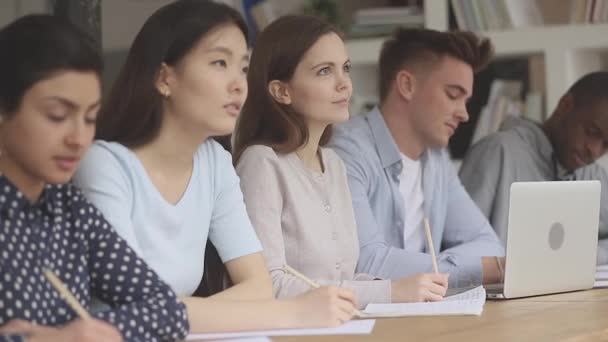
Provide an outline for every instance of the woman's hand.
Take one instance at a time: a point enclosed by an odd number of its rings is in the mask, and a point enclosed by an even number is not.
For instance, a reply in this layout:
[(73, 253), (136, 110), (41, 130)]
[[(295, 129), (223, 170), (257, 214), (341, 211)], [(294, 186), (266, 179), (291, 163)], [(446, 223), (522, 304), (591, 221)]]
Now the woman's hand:
[(63, 326), (57, 327), (52, 327), (40, 325), (24, 320), (15, 319), (8, 322), (0, 328), (0, 334), (14, 334), (26, 336), (28, 342), (46, 341), (51, 342), (57, 341), (58, 342), (100, 342), (104, 341), (113, 342), (122, 342), (122, 337), (119, 331), (111, 325), (103, 321), (95, 319), (86, 319), (88, 320), (77, 319)]
[(296, 318), (302, 328), (327, 327), (336, 327), (350, 320), (353, 316), (356, 310), (356, 301), (354, 292), (352, 290), (338, 287), (322, 287), (310, 291), (291, 300), (293, 304), (293, 308), (296, 313)]

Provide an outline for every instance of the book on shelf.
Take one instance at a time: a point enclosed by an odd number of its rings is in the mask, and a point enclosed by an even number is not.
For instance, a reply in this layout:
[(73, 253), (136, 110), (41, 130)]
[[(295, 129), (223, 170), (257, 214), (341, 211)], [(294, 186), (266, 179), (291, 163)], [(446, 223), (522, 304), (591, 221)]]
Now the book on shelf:
[(587, 4), (583, 1), (573, 1), (572, 3), (572, 7), (570, 21), (572, 23), (578, 24), (585, 23), (586, 21)]
[(473, 144), (488, 135), (496, 132), (505, 127), (505, 122), (512, 117), (523, 117), (541, 124), (544, 120), (544, 115), (542, 110), (543, 94), (536, 92), (528, 92), (525, 97), (525, 101), (520, 100), (520, 95), (523, 85), (521, 81), (509, 81), (497, 79), (492, 84), (488, 104), (482, 109), (479, 120), (475, 129), (471, 144)]
[(473, 144), (487, 135), (497, 132), (501, 124), (507, 116), (513, 116), (518, 117), (522, 115), (522, 109), (523, 105), (520, 96), (523, 86), (523, 82), (519, 81), (495, 79), (490, 88), (490, 93), (487, 104), (481, 110), (479, 119), (475, 128), (471, 144)]
[(419, 22), (423, 15), (422, 11), (419, 7), (413, 6), (402, 6), (400, 7), (386, 7), (364, 8), (356, 11), (353, 17), (353, 22), (364, 25), (393, 24), (398, 24), (404, 22)]
[(542, 26), (544, 22), (542, 13), (536, 0), (451, 0), (450, 3), (453, 10), (458, 28), (462, 30), (480, 31), (497, 30), (501, 30), (532, 26)]
[(546, 81), (544, 56), (540, 55), (533, 55), (528, 58), (528, 92), (525, 99), (525, 108), (523, 112), (524, 116), (536, 122), (543, 122), (545, 118), (544, 94), (546, 93)]
[(509, 18), (505, 15), (501, 14), (507, 11), (502, 7), (505, 3), (500, 0), (488, 0), (479, 2), (480, 11), (481, 15), (485, 18), (486, 30), (501, 30), (508, 29), (510, 26)]
[(558, 7), (555, 0), (536, 0), (541, 13), (543, 18), (544, 26), (558, 25), (562, 25), (569, 24), (571, 15), (572, 6), (572, 2), (577, 0), (560, 0)]
[(349, 31), (349, 35), (354, 38), (366, 37), (383, 36), (391, 34), (397, 27), (424, 27), (424, 18), (421, 8), (414, 6), (403, 6), (401, 7), (388, 7), (366, 8), (357, 10), (353, 16), (353, 22)]
[(608, 22), (608, 0), (572, 0), (571, 7), (571, 13), (570, 22), (577, 24), (602, 23)]
[(545, 118), (543, 111), (543, 94), (536, 92), (527, 92), (524, 107), (522, 112), (522, 116), (538, 123), (542, 123)]
[(454, 14), (456, 24), (460, 30), (483, 31), (497, 31), (527, 27), (560, 24), (580, 24), (603, 23), (608, 22), (608, 0), (560, 0), (558, 5), (555, 0), (450, 0), (450, 4)]
[(421, 24), (411, 24), (413, 25), (405, 24), (381, 25), (358, 25), (354, 24), (350, 26), (349, 37), (352, 38), (358, 38), (377, 37), (381, 37), (391, 35), (396, 29), (400, 27), (411, 28), (421, 28), (424, 26)]
[(544, 22), (538, 3), (534, 0), (503, 0), (505, 3), (512, 27), (516, 28), (534, 26), (542, 26)]

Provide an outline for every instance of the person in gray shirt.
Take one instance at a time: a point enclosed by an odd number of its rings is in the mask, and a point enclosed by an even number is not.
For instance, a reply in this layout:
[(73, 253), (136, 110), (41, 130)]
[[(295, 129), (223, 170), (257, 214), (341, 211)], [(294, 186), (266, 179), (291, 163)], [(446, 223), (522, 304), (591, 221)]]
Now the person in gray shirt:
[(346, 167), (360, 243), (360, 254), (357, 271), (392, 279), (432, 270), (432, 261), (424, 233), (424, 217), (429, 219), (434, 245), (438, 253), (438, 267), (441, 272), (450, 274), (450, 287), (462, 287), (500, 281), (504, 250), (488, 221), (463, 188), (445, 147), (459, 124), (469, 119), (465, 104), (472, 92), (474, 72), (485, 66), (492, 54), (492, 44), (487, 40), (482, 40), (469, 32), (448, 33), (424, 29), (400, 29), (383, 45), (379, 62), (380, 105), (365, 116), (358, 116), (337, 127), (330, 145), (341, 157)]
[(588, 74), (579, 79), (562, 97), (550, 118), (541, 125), (525, 119), (511, 117), (504, 121), (499, 132), (488, 136), (476, 143), (468, 152), (462, 164), (459, 175), (463, 184), (471, 196), (489, 220), (503, 242), (506, 242), (510, 187), (513, 182), (520, 181), (598, 180), (602, 183), (599, 234), (598, 264), (608, 264), (608, 172), (595, 161), (603, 155), (608, 147), (608, 72), (602, 71)]

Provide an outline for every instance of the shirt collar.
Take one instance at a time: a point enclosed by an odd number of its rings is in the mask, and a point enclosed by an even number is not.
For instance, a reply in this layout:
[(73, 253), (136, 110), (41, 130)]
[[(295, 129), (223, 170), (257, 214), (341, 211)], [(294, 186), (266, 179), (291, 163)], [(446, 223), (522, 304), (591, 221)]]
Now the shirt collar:
[(535, 135), (541, 156), (549, 163), (554, 163), (554, 150), (552, 145), (544, 130), (543, 130), (541, 126), (535, 123), (533, 126), (536, 133)]
[(368, 113), (366, 119), (370, 127), (378, 152), (383, 168), (386, 168), (396, 163), (401, 162), (401, 155), (399, 149), (394, 140), (386, 124), (378, 107), (374, 107), (372, 111)]
[(26, 210), (33, 207), (37, 207), (51, 214), (54, 212), (53, 199), (53, 186), (46, 184), (39, 199), (35, 204), (31, 204), (25, 195), (6, 177), (0, 173), (0, 212), (4, 212), (10, 209), (15, 210)]
[(553, 158), (554, 168), (556, 169), (554, 170), (555, 174), (554, 176), (556, 180), (574, 180), (575, 178), (574, 172), (569, 171), (561, 165), (555, 156)]
[(554, 149), (551, 142), (548, 137), (546, 133), (539, 124), (534, 124), (535, 129), (537, 134), (536, 135), (537, 144), (541, 155), (548, 164), (552, 165), (554, 172), (554, 179), (559, 180), (569, 180), (573, 178), (574, 172), (571, 172), (562, 166), (558, 159)]

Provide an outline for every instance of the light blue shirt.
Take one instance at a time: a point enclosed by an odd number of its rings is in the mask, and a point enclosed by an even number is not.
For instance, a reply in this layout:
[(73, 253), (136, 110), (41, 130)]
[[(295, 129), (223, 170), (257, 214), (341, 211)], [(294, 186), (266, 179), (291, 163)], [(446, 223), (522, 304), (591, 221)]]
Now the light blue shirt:
[(221, 258), (225, 262), (242, 256), (261, 251), (261, 245), (248, 218), (239, 184), (239, 179), (233, 168), (230, 155), (216, 142), (209, 139), (199, 147), (194, 156), (191, 179), (180, 200), (175, 205), (167, 202), (151, 181), (141, 162), (133, 152), (121, 144), (96, 141), (87, 153), (74, 178), (74, 182), (82, 189), (89, 200), (100, 209), (106, 218), (139, 255), (181, 296), (192, 295), (202, 279), (206, 242), (209, 238), (216, 247)]
[[(421, 272), (432, 272), (432, 260), (428, 253), (405, 251), (404, 246), (404, 219), (407, 206), (399, 190), (399, 177), (403, 166), (399, 150), (390, 133), (378, 108), (374, 108), (368, 115), (355, 117), (336, 128), (330, 145), (342, 158), (347, 168), (348, 178), (358, 228), (360, 244), (360, 255), (357, 271), (385, 278), (395, 279)], [(504, 250), (490, 224), (464, 189), (445, 149), (429, 149), (421, 157), (425, 216), (429, 218), (435, 249), (439, 252), (437, 256), (440, 272), (450, 273), (450, 287), (462, 287), (481, 284), (482, 279), (481, 256), (504, 256)]]

